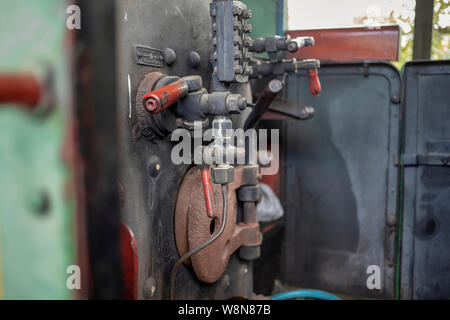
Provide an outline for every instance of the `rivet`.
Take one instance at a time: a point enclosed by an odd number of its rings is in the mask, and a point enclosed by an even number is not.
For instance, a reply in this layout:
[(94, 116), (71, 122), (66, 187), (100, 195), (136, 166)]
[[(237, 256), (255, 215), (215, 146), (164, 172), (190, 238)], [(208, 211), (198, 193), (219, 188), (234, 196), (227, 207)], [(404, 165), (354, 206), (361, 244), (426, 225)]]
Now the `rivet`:
[(156, 282), (153, 277), (149, 278), (144, 282), (143, 290), (143, 294), (144, 298), (149, 299), (153, 297), (155, 295), (156, 291)]
[(194, 68), (195, 68), (200, 65), (201, 59), (200, 55), (195, 51), (191, 51), (189, 55), (189, 62), (191, 67)]
[(155, 178), (160, 174), (161, 166), (160, 159), (156, 156), (152, 156), (149, 161), (148, 164), (149, 175), (154, 178)]
[(174, 50), (170, 48), (166, 48), (164, 52), (164, 62), (169, 66), (170, 66), (174, 63), (175, 63), (177, 57), (175, 52)]

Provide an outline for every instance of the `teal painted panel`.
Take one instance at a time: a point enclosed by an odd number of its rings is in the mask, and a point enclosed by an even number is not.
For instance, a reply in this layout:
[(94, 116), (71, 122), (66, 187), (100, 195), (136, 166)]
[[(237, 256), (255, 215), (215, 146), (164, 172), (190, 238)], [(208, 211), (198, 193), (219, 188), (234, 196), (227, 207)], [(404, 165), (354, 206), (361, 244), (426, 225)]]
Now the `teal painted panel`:
[(9, 299), (71, 299), (74, 295), (66, 288), (67, 266), (75, 264), (74, 205), (66, 191), (71, 176), (62, 158), (62, 151), (66, 126), (65, 113), (69, 107), (60, 102), (70, 101), (66, 54), (64, 47), (65, 36), (66, 2), (59, 0), (30, 0), (26, 1), (2, 0), (0, 4), (0, 72), (30, 71), (40, 75), (47, 65), (54, 73), (57, 102), (52, 111), (46, 115), (22, 110), (14, 106), (0, 106), (0, 298)]
[(253, 25), (253, 30), (250, 36), (254, 39), (260, 37), (274, 36), (277, 32), (277, 4), (278, 0), (245, 0), (243, 1), (252, 11), (252, 18), (248, 21)]

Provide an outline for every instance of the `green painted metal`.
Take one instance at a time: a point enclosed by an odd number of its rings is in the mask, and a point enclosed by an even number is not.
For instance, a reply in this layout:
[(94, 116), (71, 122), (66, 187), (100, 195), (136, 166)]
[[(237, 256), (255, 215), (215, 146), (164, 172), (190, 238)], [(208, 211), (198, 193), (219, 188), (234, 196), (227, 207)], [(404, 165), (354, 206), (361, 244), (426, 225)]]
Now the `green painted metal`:
[(277, 34), (277, 4), (278, 0), (245, 0), (243, 1), (252, 11), (252, 18), (249, 20), (253, 27), (253, 30), (250, 36), (254, 39), (259, 37), (263, 37), (272, 36)]
[[(69, 106), (57, 103), (48, 115), (22, 110), (14, 106), (0, 106), (0, 285), (0, 295), (5, 299), (71, 299), (74, 295), (66, 288), (67, 266), (75, 264), (74, 204), (66, 192), (70, 177), (70, 173), (62, 158), (62, 150), (66, 125), (65, 112)], [(37, 0), (29, 1), (1, 0), (0, 5), (0, 72), (31, 71), (40, 75), (47, 64), (54, 73), (57, 101), (71, 101), (68, 97), (69, 87), (66, 56), (64, 49), (66, 9), (67, 5), (65, 1), (57, 0)]]
[[(242, 0), (252, 11), (252, 18), (248, 21), (252, 24), (253, 30), (250, 36), (254, 39), (261, 37), (266, 37), (284, 33), (279, 30), (280, 28), (285, 25), (286, 15), (284, 8), (286, 8), (286, 0)], [(257, 56), (268, 58), (266, 52), (261, 54), (254, 54)], [(281, 8), (284, 12), (279, 12)]]

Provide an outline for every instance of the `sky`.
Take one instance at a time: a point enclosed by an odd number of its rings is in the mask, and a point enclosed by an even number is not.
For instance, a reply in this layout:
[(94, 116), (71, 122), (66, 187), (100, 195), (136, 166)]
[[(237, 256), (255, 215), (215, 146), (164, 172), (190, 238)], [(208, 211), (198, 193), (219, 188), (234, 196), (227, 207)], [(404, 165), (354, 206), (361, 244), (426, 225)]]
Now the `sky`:
[(288, 30), (321, 28), (354, 26), (353, 18), (367, 15), (379, 16), (387, 16), (393, 9), (397, 12), (410, 15), (415, 6), (415, 0), (287, 0), (288, 10)]

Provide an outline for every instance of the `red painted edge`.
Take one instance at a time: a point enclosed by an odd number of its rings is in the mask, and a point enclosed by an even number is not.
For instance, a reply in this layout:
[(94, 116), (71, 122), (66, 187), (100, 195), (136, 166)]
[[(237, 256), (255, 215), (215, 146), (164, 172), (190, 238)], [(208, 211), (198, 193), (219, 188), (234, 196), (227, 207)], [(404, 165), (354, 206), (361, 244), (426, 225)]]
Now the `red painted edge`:
[(122, 267), (123, 285), (124, 295), (124, 299), (131, 300), (136, 300), (138, 297), (138, 254), (136, 241), (133, 233), (131, 229), (125, 224), (121, 221), (120, 228), (120, 239)]

